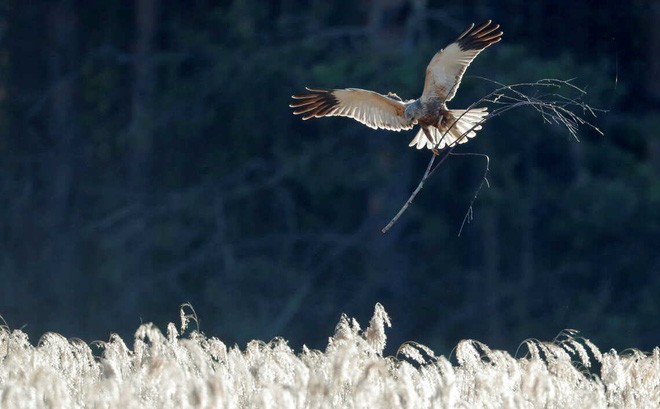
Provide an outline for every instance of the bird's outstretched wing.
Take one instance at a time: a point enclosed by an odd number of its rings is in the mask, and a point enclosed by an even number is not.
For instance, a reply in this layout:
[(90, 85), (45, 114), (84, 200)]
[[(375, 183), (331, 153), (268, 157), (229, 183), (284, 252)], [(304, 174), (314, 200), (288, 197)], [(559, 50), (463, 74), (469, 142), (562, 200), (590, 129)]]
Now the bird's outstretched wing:
[(500, 26), (491, 24), (491, 19), (476, 28), (474, 23), (454, 42), (434, 55), (426, 70), (426, 78), (421, 100), (426, 100), (437, 97), (443, 101), (449, 101), (454, 97), (459, 86), (463, 75), (471, 62), (485, 48), (501, 40), (502, 31), (496, 31)]
[(297, 100), (288, 106), (295, 109), (293, 114), (303, 114), (303, 120), (328, 116), (343, 116), (352, 118), (374, 129), (384, 129), (396, 131), (411, 129), (416, 123), (407, 120), (404, 114), (405, 103), (398, 98), (382, 95), (372, 91), (354, 88), (329, 90), (306, 88), (310, 93), (291, 96)]

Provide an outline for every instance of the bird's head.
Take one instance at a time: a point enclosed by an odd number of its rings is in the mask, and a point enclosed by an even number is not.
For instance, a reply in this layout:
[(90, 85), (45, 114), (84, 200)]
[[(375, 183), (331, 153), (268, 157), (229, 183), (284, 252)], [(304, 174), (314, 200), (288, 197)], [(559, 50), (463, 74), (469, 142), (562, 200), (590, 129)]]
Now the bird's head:
[(407, 120), (411, 122), (416, 121), (419, 117), (420, 115), (421, 105), (418, 99), (406, 105), (404, 112), (404, 115)]

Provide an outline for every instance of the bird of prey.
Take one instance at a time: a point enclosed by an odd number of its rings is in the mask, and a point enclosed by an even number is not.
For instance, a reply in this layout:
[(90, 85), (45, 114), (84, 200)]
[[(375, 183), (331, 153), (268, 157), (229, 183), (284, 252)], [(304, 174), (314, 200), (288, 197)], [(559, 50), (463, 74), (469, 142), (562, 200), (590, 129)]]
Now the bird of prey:
[(489, 46), (501, 40), (503, 32), (498, 30), (499, 25), (493, 25), (489, 21), (475, 28), (474, 23), (452, 43), (434, 55), (427, 67), (424, 86), (421, 98), (404, 101), (395, 94), (383, 95), (373, 91), (355, 88), (337, 89), (322, 89), (306, 88), (308, 93), (292, 96), (296, 101), (290, 104), (294, 114), (301, 114), (303, 120), (328, 116), (341, 116), (353, 118), (371, 128), (399, 131), (412, 129), (417, 124), (421, 128), (409, 145), (420, 149), (427, 147), (437, 155), (438, 149), (466, 142), (470, 138), (474, 137), (487, 113), (486, 107), (463, 110), (447, 108), (446, 103), (454, 97), (467, 67), (480, 52)]

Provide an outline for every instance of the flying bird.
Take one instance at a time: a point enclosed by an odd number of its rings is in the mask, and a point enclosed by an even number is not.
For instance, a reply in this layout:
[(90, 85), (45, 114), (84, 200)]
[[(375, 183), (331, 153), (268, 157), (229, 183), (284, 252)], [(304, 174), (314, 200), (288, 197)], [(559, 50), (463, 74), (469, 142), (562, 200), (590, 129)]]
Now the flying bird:
[(475, 136), (487, 114), (487, 107), (464, 110), (447, 108), (446, 103), (454, 97), (467, 67), (482, 50), (501, 40), (503, 32), (498, 30), (500, 26), (489, 21), (475, 28), (474, 23), (452, 43), (434, 55), (427, 67), (424, 86), (421, 98), (404, 101), (395, 94), (383, 95), (373, 91), (355, 88), (337, 89), (318, 89), (305, 87), (308, 93), (292, 96), (296, 101), (289, 105), (304, 120), (329, 116), (342, 116), (352, 118), (373, 129), (384, 129), (394, 131), (410, 130), (417, 124), (421, 128), (409, 145), (421, 149), (425, 147), (438, 154), (438, 149), (462, 143)]

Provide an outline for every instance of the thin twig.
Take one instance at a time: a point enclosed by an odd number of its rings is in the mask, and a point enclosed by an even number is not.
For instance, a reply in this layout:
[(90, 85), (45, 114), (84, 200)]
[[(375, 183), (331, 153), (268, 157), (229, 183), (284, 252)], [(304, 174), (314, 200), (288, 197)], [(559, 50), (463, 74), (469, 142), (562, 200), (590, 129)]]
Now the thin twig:
[[(432, 175), (435, 170), (439, 166), (451, 155), (453, 150), (456, 146), (456, 144), (453, 144), (443, 157), (440, 160), (434, 168), (433, 165), (437, 156), (434, 154), (431, 159), (423, 176), (418, 185), (404, 205), (395, 216), (381, 231), (382, 233), (386, 233), (397, 221), (400, 217), (407, 209), (412, 203), (416, 196), (423, 187), (426, 180)], [(436, 148), (445, 136), (447, 132), (445, 132), (441, 138), (436, 144)]]
[(489, 172), (489, 167), (490, 159), (488, 155), (481, 153), (453, 153), (450, 155), (459, 156), (480, 156), (486, 158), (486, 164), (483, 176), (481, 182), (476, 191), (471, 201), (461, 224), (458, 234), (459, 238), (461, 236), (463, 229), (466, 223), (470, 223), (473, 218), (473, 205), (485, 183), (487, 187), (490, 187), (487, 177)]
[(426, 170), (421, 180), (416, 188), (403, 206), (399, 211), (386, 226), (382, 229), (382, 233), (386, 233), (398, 220), (401, 216), (407, 209), (422, 188), (430, 172), (436, 157), (437, 156), (433, 155), (427, 166)]
[(582, 97), (587, 92), (571, 83), (572, 80), (544, 79), (534, 82), (522, 83), (507, 85), (482, 77), (474, 77), (494, 84), (498, 87), (469, 106), (461, 116), (455, 120), (435, 143), (434, 149), (440, 145), (448, 133), (469, 110), (482, 103), (490, 103), (496, 106), (490, 114), (474, 125), (449, 146), (441, 160), (434, 166), (436, 155), (432, 157), (419, 183), (406, 202), (397, 213), (381, 231), (386, 234), (413, 202), (427, 180), (431, 177), (450, 155), (463, 155), (484, 156), (487, 160), (484, 176), (471, 201), (458, 233), (460, 237), (465, 224), (472, 219), (473, 211), (473, 205), (484, 184), (488, 185), (487, 175), (489, 170), (489, 158), (486, 154), (472, 153), (456, 154), (452, 152), (459, 144), (464, 142), (470, 132), (487, 121), (515, 108), (530, 107), (536, 110), (541, 116), (545, 122), (563, 125), (574, 139), (579, 142), (577, 135), (578, 127), (585, 125), (602, 135), (603, 133), (595, 126), (570, 109), (578, 109), (595, 117), (595, 112), (603, 112), (603, 110), (595, 109), (581, 101), (553, 92), (531, 96), (522, 91), (528, 89), (537, 90), (547, 88), (561, 89), (566, 88), (578, 92)]

